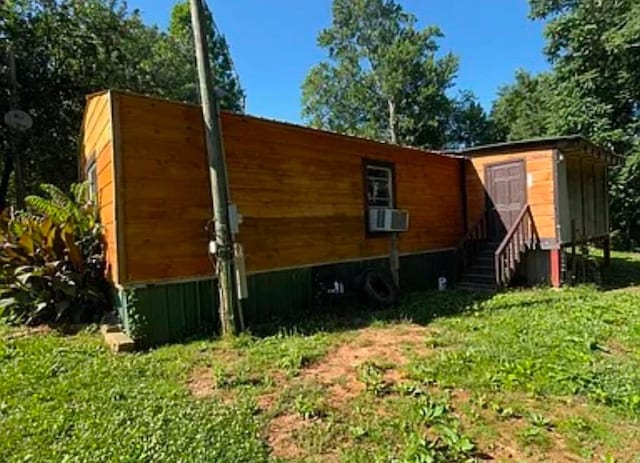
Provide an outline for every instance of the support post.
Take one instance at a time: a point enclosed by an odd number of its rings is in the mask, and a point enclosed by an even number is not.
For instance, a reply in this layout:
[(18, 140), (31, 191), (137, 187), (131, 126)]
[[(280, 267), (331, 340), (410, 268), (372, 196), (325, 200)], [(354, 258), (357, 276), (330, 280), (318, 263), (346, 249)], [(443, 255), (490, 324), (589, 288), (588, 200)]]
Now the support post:
[(610, 266), (611, 260), (611, 240), (610, 236), (608, 236), (604, 239), (603, 243), (603, 247), (604, 267), (607, 268)]
[(394, 231), (391, 235), (391, 245), (390, 262), (391, 274), (395, 287), (398, 288), (400, 287), (399, 270), (400, 265), (399, 264), (398, 234), (398, 233)]
[(551, 249), (550, 252), (551, 284), (553, 288), (561, 288), (561, 251), (558, 247), (557, 249)]
[(207, 153), (211, 183), (211, 195), (213, 204), (216, 268), (218, 276), (218, 285), (220, 304), (220, 312), (222, 335), (231, 335), (236, 333), (235, 317), (238, 306), (237, 292), (233, 262), (234, 258), (233, 240), (229, 224), (229, 199), (227, 177), (220, 123), (218, 100), (215, 92), (213, 72), (210, 65), (206, 32), (204, 28), (204, 7), (201, 0), (190, 0), (190, 9), (197, 65), (200, 98), (204, 122)]

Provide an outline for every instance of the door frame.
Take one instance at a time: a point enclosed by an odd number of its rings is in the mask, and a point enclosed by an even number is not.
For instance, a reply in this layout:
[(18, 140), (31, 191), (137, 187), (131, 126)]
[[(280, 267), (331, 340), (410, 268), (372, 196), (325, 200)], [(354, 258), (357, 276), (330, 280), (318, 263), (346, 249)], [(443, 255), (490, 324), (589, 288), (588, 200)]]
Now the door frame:
[(490, 170), (496, 167), (505, 166), (511, 164), (520, 164), (523, 175), (524, 202), (523, 207), (528, 204), (528, 191), (527, 164), (525, 156), (517, 159), (503, 161), (487, 164), (485, 164), (484, 169), (485, 206), (485, 213), (488, 214), (492, 203), (491, 198), (490, 191), (491, 179)]

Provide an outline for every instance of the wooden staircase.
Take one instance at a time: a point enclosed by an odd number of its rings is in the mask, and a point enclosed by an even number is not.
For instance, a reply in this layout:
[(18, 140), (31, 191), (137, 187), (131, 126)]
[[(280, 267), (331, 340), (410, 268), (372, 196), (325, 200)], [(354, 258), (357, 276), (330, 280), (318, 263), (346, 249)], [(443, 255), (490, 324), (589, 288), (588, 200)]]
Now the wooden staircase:
[(480, 246), (477, 252), (465, 270), (461, 273), (458, 288), (475, 291), (495, 291), (498, 287), (496, 282), (495, 259), (495, 253), (501, 243), (497, 242), (485, 241)]
[(480, 221), (469, 231), (458, 247), (458, 264), (459, 288), (475, 291), (494, 291), (501, 287), (507, 286), (515, 275), (519, 265), (527, 251), (536, 248), (539, 244), (539, 239), (529, 205), (526, 205), (521, 212), (511, 228), (501, 242), (491, 241), (488, 231), (488, 213), (484, 214)]

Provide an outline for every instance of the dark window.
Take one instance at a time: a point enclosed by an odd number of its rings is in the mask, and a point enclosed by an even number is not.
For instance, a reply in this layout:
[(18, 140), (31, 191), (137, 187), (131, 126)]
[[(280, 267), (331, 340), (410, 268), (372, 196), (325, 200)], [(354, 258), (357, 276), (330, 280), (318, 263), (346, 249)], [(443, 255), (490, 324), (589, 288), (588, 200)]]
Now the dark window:
[(97, 200), (98, 184), (96, 164), (94, 161), (89, 166), (87, 170), (87, 180), (89, 184), (89, 199), (96, 204)]
[(371, 237), (380, 236), (385, 236), (386, 233), (377, 231), (373, 232), (370, 227), (371, 212), (381, 209), (392, 209), (396, 207), (395, 173), (394, 163), (365, 159), (363, 161), (363, 171), (365, 191), (364, 194), (365, 198), (364, 202), (365, 210), (365, 228), (367, 236)]
[(394, 203), (393, 190), (393, 169), (390, 167), (386, 167), (375, 165), (366, 165), (367, 194), (367, 207), (392, 208)]

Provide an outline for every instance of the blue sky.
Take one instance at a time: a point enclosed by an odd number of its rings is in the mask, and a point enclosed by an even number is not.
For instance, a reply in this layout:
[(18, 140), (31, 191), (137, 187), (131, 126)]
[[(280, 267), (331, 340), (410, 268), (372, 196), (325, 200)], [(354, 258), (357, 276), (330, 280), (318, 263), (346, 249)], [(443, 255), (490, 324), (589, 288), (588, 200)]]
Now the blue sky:
[[(227, 37), (236, 66), (247, 94), (247, 113), (294, 122), (300, 122), (300, 86), (310, 68), (326, 56), (323, 50), (316, 46), (316, 38), (319, 31), (331, 23), (331, 0), (208, 0), (218, 25)], [(442, 52), (452, 51), (460, 57), (460, 67), (456, 81), (456, 88), (472, 90), (486, 108), (490, 108), (498, 87), (512, 81), (515, 70), (521, 68), (536, 72), (546, 69), (547, 64), (543, 55), (543, 24), (528, 20), (528, 0), (399, 0), (406, 10), (415, 14), (422, 26), (432, 24), (438, 25), (446, 36), (440, 42)], [(146, 22), (166, 27), (174, 0), (128, 0), (129, 7), (140, 9)]]

